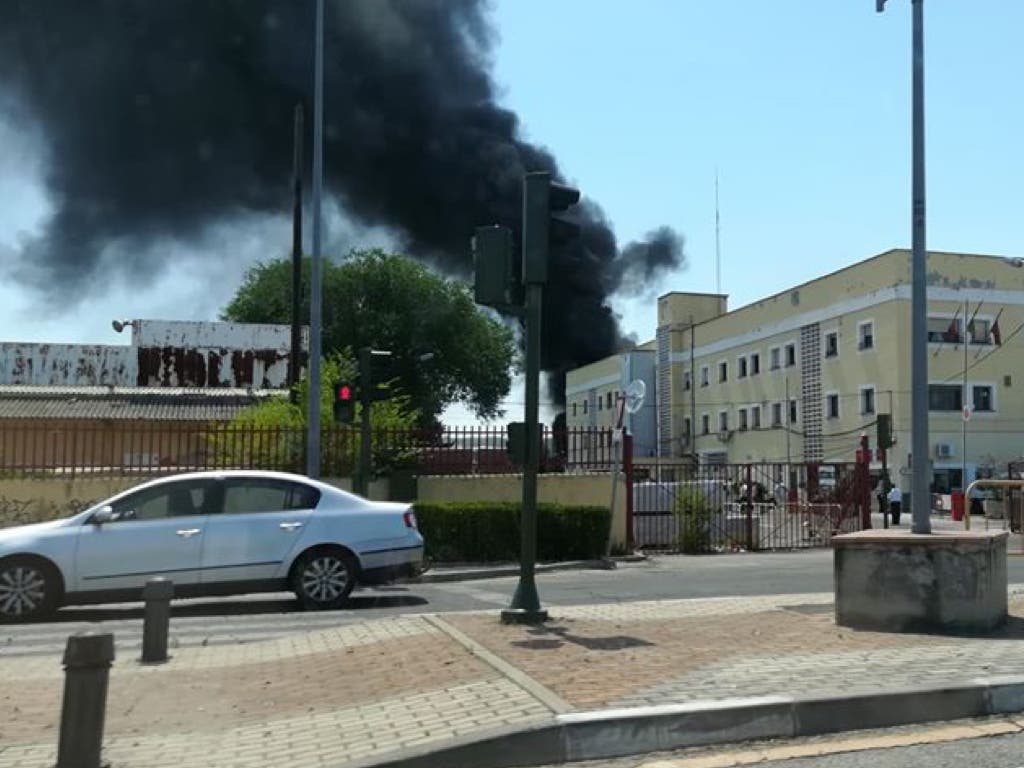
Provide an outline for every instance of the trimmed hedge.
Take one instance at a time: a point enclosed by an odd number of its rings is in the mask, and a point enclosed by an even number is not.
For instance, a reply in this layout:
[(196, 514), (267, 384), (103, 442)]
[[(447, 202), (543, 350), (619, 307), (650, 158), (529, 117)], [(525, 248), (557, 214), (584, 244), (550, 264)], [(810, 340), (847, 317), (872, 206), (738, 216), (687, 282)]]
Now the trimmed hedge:
[[(518, 561), (520, 553), (520, 522), (521, 504), (502, 502), (463, 502), (429, 503), (416, 502), (414, 506), (419, 528), (425, 540), (427, 559), (436, 562), (485, 562)], [(546, 562), (594, 559), (604, 557), (610, 528), (610, 513), (607, 508), (592, 506), (572, 506), (542, 503), (538, 505), (538, 562)]]

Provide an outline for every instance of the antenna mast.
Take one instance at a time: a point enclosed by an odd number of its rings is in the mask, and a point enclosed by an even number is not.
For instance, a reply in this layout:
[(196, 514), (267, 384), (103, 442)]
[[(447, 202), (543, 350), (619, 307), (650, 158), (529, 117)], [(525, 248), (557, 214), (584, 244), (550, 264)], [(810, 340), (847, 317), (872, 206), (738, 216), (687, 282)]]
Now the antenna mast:
[(715, 244), (716, 266), (716, 293), (720, 295), (722, 291), (721, 278), (721, 260), (720, 237), (719, 187), (718, 169), (716, 165), (715, 172)]

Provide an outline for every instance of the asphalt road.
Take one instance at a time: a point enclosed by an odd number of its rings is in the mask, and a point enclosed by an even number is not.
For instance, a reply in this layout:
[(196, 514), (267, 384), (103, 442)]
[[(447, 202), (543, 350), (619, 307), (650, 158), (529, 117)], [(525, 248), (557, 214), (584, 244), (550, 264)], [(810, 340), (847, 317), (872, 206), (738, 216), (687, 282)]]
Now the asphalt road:
[[(832, 554), (828, 549), (780, 553), (756, 553), (695, 557), (677, 556), (653, 558), (647, 562), (623, 564), (614, 570), (585, 570), (538, 574), (537, 581), (542, 602), (548, 606), (660, 599), (826, 592), (832, 590)], [(494, 579), (434, 584), (404, 584), (355, 591), (347, 609), (333, 612), (303, 612), (290, 593), (175, 602), (172, 609), (171, 647), (203, 644), (249, 642), (351, 622), (412, 613), (497, 609), (508, 605), (517, 583), (515, 576)], [(0, 625), (0, 656), (60, 653), (68, 634), (88, 630), (113, 631), (120, 647), (130, 648), (141, 641), (142, 604), (129, 604), (65, 608), (50, 621), (34, 624)], [(1024, 557), (1009, 558), (1009, 582), (1024, 583)]]
[(875, 749), (809, 758), (775, 761), (763, 764), (778, 768), (905, 768), (909, 766), (926, 766), (930, 768), (962, 768), (969, 765), (973, 768), (1019, 768), (1024, 765), (1024, 733), (1002, 736), (961, 740), (952, 742), (883, 749)]

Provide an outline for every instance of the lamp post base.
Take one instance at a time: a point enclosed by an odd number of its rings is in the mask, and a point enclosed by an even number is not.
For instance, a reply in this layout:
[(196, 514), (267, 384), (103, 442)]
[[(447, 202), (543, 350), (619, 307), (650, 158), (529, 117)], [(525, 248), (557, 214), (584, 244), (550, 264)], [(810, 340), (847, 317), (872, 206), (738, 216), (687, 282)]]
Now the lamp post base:
[(549, 618), (547, 610), (541, 609), (532, 610), (527, 609), (509, 608), (501, 611), (501, 622), (504, 624), (540, 624), (546, 622)]

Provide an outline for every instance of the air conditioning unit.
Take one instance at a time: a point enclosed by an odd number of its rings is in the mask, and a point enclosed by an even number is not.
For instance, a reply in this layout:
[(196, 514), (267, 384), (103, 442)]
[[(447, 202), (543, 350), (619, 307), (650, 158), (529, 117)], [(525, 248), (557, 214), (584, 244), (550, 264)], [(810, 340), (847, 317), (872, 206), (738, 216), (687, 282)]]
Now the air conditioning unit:
[(943, 459), (947, 459), (953, 457), (954, 453), (954, 448), (952, 444), (948, 443), (937, 443), (935, 446), (935, 452), (936, 458)]

